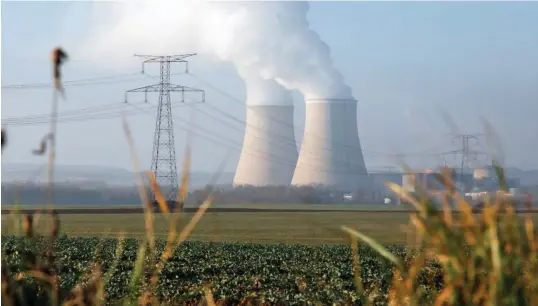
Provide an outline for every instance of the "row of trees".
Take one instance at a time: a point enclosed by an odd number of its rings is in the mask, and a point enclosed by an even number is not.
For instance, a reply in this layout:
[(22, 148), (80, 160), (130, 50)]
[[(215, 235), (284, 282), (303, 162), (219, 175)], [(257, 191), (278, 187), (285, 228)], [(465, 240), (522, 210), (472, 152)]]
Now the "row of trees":
[[(73, 185), (55, 184), (54, 189), (55, 205), (132, 205), (141, 202), (136, 188), (99, 188), (91, 189)], [(3, 204), (40, 205), (47, 204), (49, 191), (48, 186), (39, 184), (27, 184), (23, 186), (16, 184), (2, 184), (2, 189), (1, 198)]]
[[(216, 203), (221, 204), (287, 204), (326, 204), (347, 202), (364, 204), (365, 202), (372, 203), (369, 199), (371, 192), (354, 192), (351, 197), (345, 197), (343, 192), (320, 187), (288, 187), (284, 186), (266, 187), (245, 186), (232, 188), (228, 187), (208, 186), (208, 187), (190, 192), (184, 204), (195, 205), (201, 203), (212, 191), (216, 196)], [(90, 189), (75, 185), (60, 185), (55, 185), (55, 204), (60, 205), (133, 205), (141, 202), (136, 187), (94, 188)], [(48, 189), (46, 185), (26, 185), (22, 187), (14, 184), (2, 184), (2, 204), (40, 205), (44, 204), (48, 198)]]
[(262, 187), (246, 186), (239, 187), (216, 190), (214, 188), (208, 187), (205, 189), (194, 191), (191, 198), (197, 202), (203, 201), (209, 193), (214, 192), (216, 196), (216, 202), (223, 204), (271, 204), (275, 203), (282, 204), (318, 204), (343, 203), (343, 193), (333, 190), (317, 187), (301, 187), (273, 186)]

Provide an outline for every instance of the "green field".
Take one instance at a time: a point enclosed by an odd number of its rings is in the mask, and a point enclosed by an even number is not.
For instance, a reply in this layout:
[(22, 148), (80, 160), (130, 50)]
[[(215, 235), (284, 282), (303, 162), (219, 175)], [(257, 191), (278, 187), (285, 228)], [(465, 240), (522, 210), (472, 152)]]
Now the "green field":
[[(355, 226), (362, 231), (384, 243), (401, 243), (406, 241), (406, 235), (403, 231), (403, 226), (408, 224), (408, 214), (401, 212), (388, 213), (334, 212), (280, 212), (262, 213), (258, 212), (250, 213), (206, 213), (197, 226), (191, 236), (193, 240), (269, 243), (315, 244), (324, 243), (347, 243), (346, 236), (340, 229), (341, 225)], [(116, 236), (121, 232), (125, 233), (127, 237), (141, 237), (145, 232), (143, 214), (73, 214), (60, 216), (62, 233), (72, 236)], [(21, 221), (10, 215), (2, 215), (2, 235), (16, 234)], [(154, 215), (154, 221), (156, 236), (163, 238), (167, 236), (167, 221), (163, 215)], [(47, 215), (36, 216), (37, 231), (45, 232), (50, 226), (50, 221)], [(179, 219), (179, 226), (184, 227), (193, 214), (182, 214)]]
[[(218, 305), (364, 305), (359, 300), (360, 296), (355, 289), (351, 250), (350, 245), (305, 245), (221, 243), (208, 243), (188, 241), (176, 248), (159, 277), (157, 286), (151, 291), (159, 297), (160, 305), (212, 305), (204, 302), (203, 283), (210, 285)], [(136, 273), (137, 259), (140, 251), (139, 242), (133, 239), (122, 240), (121, 256), (117, 250), (119, 241), (115, 239), (79, 238), (59, 238), (54, 245), (59, 253), (55, 261), (58, 273), (60, 296), (64, 296), (87, 275), (89, 263), (96, 263), (105, 271), (111, 272), (105, 286), (107, 305), (139, 305), (132, 299), (137, 297), (136, 291), (132, 291), (132, 278)], [(360, 270), (365, 288), (379, 286), (383, 290), (376, 294), (378, 302), (386, 300), (389, 282), (392, 276), (392, 267), (371, 249), (362, 246), (359, 250)], [(15, 269), (26, 269), (20, 254), (37, 256), (48, 249), (48, 239), (34, 239), (35, 248), (25, 248), (25, 239), (21, 237), (4, 236), (2, 240), (3, 264)], [(420, 279), (423, 290), (433, 291), (435, 287), (429, 279), (442, 280), (442, 269), (431, 265), (426, 273), (432, 277)], [(412, 254), (397, 246), (388, 246), (390, 251), (403, 258)], [(163, 253), (166, 241), (157, 239), (155, 252), (158, 256)], [(142, 267), (148, 274), (152, 272), (153, 264)], [(252, 303), (245, 302), (248, 297)]]
[[(364, 210), (379, 210), (402, 211), (408, 210), (409, 207), (401, 205), (363, 205), (341, 204), (254, 204), (213, 204), (212, 207), (217, 208), (248, 209), (275, 209), (298, 210), (357, 210), (359, 211)], [(134, 205), (69, 205), (55, 206), (55, 208), (59, 210), (64, 209), (106, 209), (129, 208), (140, 208), (142, 204), (138, 204)], [(21, 205), (17, 206), (9, 204), (2, 204), (2, 209), (12, 209), (16, 207), (20, 209), (40, 209), (49, 208), (45, 205)], [(185, 207), (195, 207), (191, 205), (185, 205)]]
[[(354, 226), (361, 231), (382, 243), (405, 243), (410, 239), (406, 229), (409, 222), (409, 213), (394, 211), (388, 212), (371, 212), (364, 210), (353, 212), (317, 211), (305, 212), (209, 212), (204, 215), (190, 237), (194, 240), (224, 242), (284, 243), (291, 244), (330, 244), (347, 243), (347, 237), (340, 229), (341, 225)], [(127, 237), (141, 238), (145, 233), (144, 214), (102, 214), (60, 214), (61, 232), (70, 236), (84, 236), (117, 237), (121, 232)], [(2, 218), (2, 235), (17, 234), (21, 224), (20, 215), (4, 214)], [(165, 238), (168, 231), (168, 222), (164, 216), (157, 213), (154, 217), (155, 235), (160, 238)], [(46, 215), (36, 215), (35, 223), (39, 232), (46, 232), (50, 227), (50, 217)], [(184, 227), (192, 217), (192, 213), (184, 213), (179, 216), (178, 228)], [(538, 214), (530, 214), (535, 222), (538, 222)]]

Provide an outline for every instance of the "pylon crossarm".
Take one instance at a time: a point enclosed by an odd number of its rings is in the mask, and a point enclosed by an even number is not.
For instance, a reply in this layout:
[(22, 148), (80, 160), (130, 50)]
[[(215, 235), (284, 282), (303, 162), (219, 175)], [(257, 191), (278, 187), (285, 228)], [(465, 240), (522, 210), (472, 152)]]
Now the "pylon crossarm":
[(157, 59), (165, 57), (164, 56), (148, 55), (144, 55), (134, 54), (134, 56), (144, 58), (149, 60), (153, 59)]
[(126, 91), (126, 93), (135, 92), (160, 92), (160, 84), (153, 84), (155, 85), (151, 85), (138, 88), (133, 89)]
[(147, 93), (150, 92), (160, 92), (161, 90), (161, 84), (153, 84), (155, 85), (146, 86), (129, 90), (125, 92), (125, 103), (128, 103), (127, 96), (128, 93), (139, 92), (144, 92), (145, 94), (145, 102), (147, 102)]
[(135, 54), (135, 56), (143, 58), (147, 59), (146, 60), (142, 62), (142, 73), (144, 73), (145, 69), (145, 64), (148, 63), (156, 63), (169, 62), (167, 63), (176, 62), (185, 63), (186, 67), (186, 71), (188, 74), (188, 62), (184, 59), (188, 57), (196, 55), (196, 53), (192, 53), (194, 54), (174, 55), (169, 56), (153, 55), (143, 55)]
[(184, 102), (184, 96), (185, 92), (194, 92), (201, 93), (202, 97), (201, 101), (198, 102), (205, 102), (205, 91), (199, 89), (186, 86), (179, 85), (175, 85), (171, 84), (170, 87), (169, 86), (171, 92), (181, 92), (182, 94), (182, 102)]
[(186, 86), (171, 84), (170, 85), (170, 91), (176, 91), (193, 92), (203, 92), (203, 90)]
[(171, 55), (147, 55), (135, 54), (133, 55), (139, 57), (144, 58), (150, 60), (155, 60), (170, 59), (170, 61), (181, 60), (186, 59), (184, 58), (190, 57), (196, 55), (196, 53), (192, 53), (192, 54)]

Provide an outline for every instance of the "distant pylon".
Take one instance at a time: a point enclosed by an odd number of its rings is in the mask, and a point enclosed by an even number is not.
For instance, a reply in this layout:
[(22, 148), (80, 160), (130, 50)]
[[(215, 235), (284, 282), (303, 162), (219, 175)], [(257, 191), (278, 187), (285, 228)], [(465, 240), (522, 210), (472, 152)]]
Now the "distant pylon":
[[(470, 165), (471, 160), (476, 160), (479, 154), (483, 156), (487, 155), (483, 152), (471, 149), (470, 141), (474, 140), (476, 144), (479, 144), (479, 136), (483, 136), (480, 134), (458, 134), (453, 136), (453, 140), (461, 140), (461, 147), (458, 149), (442, 153), (442, 155), (461, 155), (460, 173), (460, 177), (463, 177), (463, 172), (466, 165)], [(445, 164), (446, 166), (446, 159)]]
[[(178, 189), (178, 183), (173, 126), (173, 119), (170, 92), (181, 92), (181, 102), (184, 102), (185, 92), (197, 92), (202, 94), (202, 103), (205, 99), (205, 92), (199, 89), (178, 85), (170, 84), (170, 63), (175, 62), (186, 63), (186, 71), (188, 74), (188, 64), (185, 58), (196, 54), (187, 54), (185, 55), (159, 56), (153, 55), (134, 55), (145, 59), (142, 64), (142, 73), (144, 73), (144, 63), (160, 63), (160, 83), (130, 90), (125, 93), (125, 101), (127, 104), (127, 93), (134, 92), (145, 92), (145, 102), (147, 102), (147, 92), (159, 92), (159, 100), (155, 127), (151, 167), (151, 169), (162, 192), (167, 201), (176, 201)], [(152, 191), (151, 199), (155, 201), (155, 196)]]

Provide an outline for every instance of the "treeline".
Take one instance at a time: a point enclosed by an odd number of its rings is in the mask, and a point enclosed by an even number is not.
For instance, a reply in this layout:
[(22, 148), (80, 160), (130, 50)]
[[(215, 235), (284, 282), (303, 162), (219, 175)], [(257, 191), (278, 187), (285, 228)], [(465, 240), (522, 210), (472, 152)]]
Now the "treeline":
[[(54, 203), (58, 205), (134, 205), (141, 202), (136, 188), (124, 187), (126, 188), (84, 188), (75, 185), (59, 184), (54, 185)], [(49, 190), (47, 185), (27, 184), (23, 186), (15, 184), (2, 184), (2, 191), (1, 196), (2, 204), (39, 205), (48, 204), (49, 194)]]
[[(357, 192), (349, 194), (345, 197), (343, 192), (321, 187), (288, 187), (284, 186), (268, 187), (243, 186), (233, 188), (229, 186), (208, 186), (202, 189), (191, 191), (184, 204), (191, 205), (199, 205), (211, 193), (215, 194), (217, 204), (309, 204), (353, 203), (362, 204), (376, 202), (371, 192)], [(135, 205), (141, 202), (136, 187), (85, 188), (75, 185), (64, 185), (58, 184), (54, 187), (55, 205)], [(40, 205), (47, 204), (49, 191), (47, 185), (26, 185), (22, 187), (14, 184), (2, 184), (2, 204)]]
[(373, 194), (369, 191), (358, 191), (351, 193), (346, 193), (329, 188), (309, 186), (301, 187), (277, 186), (258, 187), (250, 186), (241, 186), (233, 188), (216, 190), (214, 188), (208, 187), (205, 189), (194, 191), (190, 198), (200, 204), (212, 191), (216, 196), (215, 203), (224, 204), (318, 204), (353, 203), (358, 204), (373, 203)]

